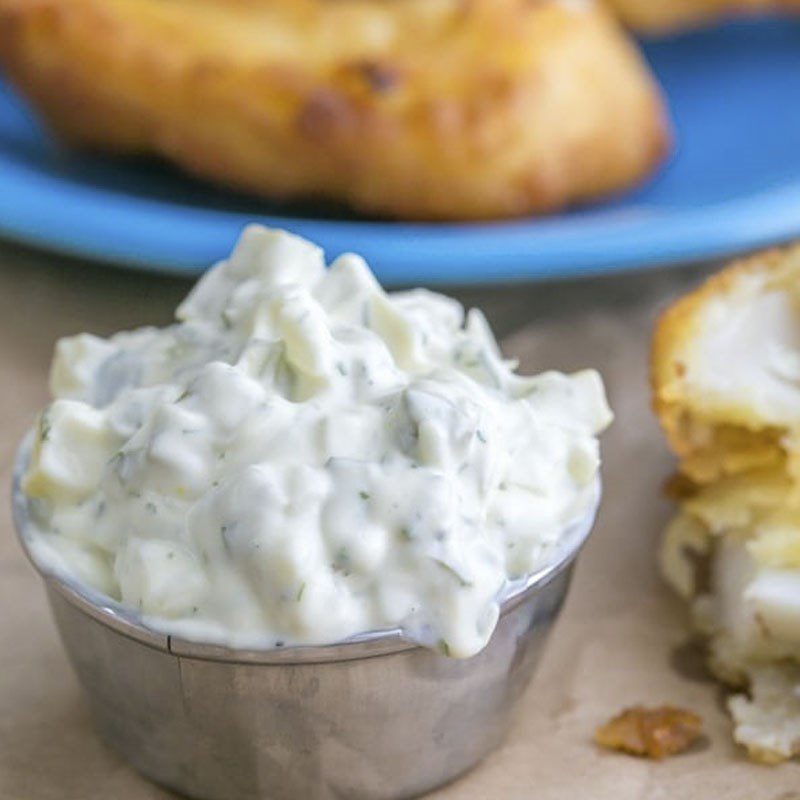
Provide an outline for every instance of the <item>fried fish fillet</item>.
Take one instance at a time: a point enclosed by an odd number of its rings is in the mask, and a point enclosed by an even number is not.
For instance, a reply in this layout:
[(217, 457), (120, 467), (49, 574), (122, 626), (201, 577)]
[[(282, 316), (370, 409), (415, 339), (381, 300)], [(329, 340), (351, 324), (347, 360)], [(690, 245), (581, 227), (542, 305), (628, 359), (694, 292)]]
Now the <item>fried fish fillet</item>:
[(670, 444), (680, 459), (680, 470), (696, 483), (708, 483), (723, 475), (784, 463), (793, 475), (800, 478), (800, 244), (790, 248), (761, 253), (728, 268), (666, 310), (657, 325), (653, 342), (651, 376), (654, 407)]
[(61, 136), (74, 144), (124, 154), (155, 154), (221, 184), (272, 198), (328, 197), (368, 213), (406, 218), (479, 219), (543, 212), (627, 188), (651, 172), (667, 150), (669, 138), (661, 97), (637, 51), (607, 11), (585, 0), (168, 0), (0, 0), (0, 65)]
[(800, 2), (796, 0), (606, 0), (625, 24), (637, 30), (656, 34), (704, 24), (717, 18), (752, 13), (782, 11), (800, 11)]
[(731, 266), (673, 305), (662, 317), (656, 329), (652, 355), (653, 403), (685, 478), (678, 486), (679, 513), (666, 529), (661, 551), (661, 570), (676, 591), (690, 603), (695, 628), (710, 639), (710, 667), (720, 679), (747, 692), (731, 698), (729, 706), (735, 722), (735, 737), (754, 759), (772, 763), (800, 754), (800, 245), (759, 254)]

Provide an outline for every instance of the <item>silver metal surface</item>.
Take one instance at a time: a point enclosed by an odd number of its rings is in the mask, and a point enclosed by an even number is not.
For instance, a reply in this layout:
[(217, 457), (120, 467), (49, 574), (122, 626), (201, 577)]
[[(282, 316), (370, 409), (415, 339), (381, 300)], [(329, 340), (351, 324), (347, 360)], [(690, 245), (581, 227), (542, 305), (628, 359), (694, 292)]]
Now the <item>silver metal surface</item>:
[(29, 454), (24, 443), (18, 457), (13, 494), (14, 517), (21, 543), (43, 577), (62, 641), (83, 687), (100, 734), (138, 770), (155, 781), (190, 796), (210, 800), (392, 800), (416, 796), (466, 772), (500, 743), (508, 728), (516, 701), (527, 686), (567, 591), (574, 560), (592, 525), (589, 518), (568, 532), (557, 558), (504, 602), (498, 625), (486, 649), (466, 661), (447, 658), (404, 639), (400, 631), (371, 632), (342, 643), (317, 647), (296, 647), (247, 652), (180, 640), (147, 628), (133, 611), (37, 563), (30, 551), (29, 514), (18, 483)]

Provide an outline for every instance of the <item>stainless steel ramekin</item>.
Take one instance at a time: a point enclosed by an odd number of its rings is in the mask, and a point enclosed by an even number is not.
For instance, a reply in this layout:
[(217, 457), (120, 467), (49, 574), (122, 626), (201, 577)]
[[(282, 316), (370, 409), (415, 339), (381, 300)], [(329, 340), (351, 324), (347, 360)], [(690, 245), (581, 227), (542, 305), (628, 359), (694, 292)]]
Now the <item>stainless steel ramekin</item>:
[(509, 726), (511, 713), (531, 677), (567, 592), (574, 561), (592, 526), (593, 515), (566, 532), (556, 558), (503, 602), (499, 623), (486, 649), (466, 661), (447, 658), (406, 640), (399, 631), (373, 632), (334, 645), (253, 651), (233, 650), (183, 640), (148, 629), (133, 611), (37, 562), (31, 551), (28, 506), (19, 484), (29, 453), (24, 443), (17, 458), (13, 491), (14, 520), (22, 546), (43, 579), (62, 641), (87, 697), (98, 730), (136, 769), (156, 782), (192, 797), (207, 800), (386, 800), (413, 797), (448, 782), (470, 769), (501, 742)]

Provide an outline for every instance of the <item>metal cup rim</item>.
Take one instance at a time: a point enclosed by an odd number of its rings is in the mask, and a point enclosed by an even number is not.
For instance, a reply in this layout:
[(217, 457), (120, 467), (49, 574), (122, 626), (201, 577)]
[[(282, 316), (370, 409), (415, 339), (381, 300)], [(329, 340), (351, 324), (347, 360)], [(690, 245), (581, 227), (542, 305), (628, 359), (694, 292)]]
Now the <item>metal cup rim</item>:
[[(31, 454), (34, 433), (32, 429), (25, 435), (18, 448), (15, 458), (11, 493), (12, 515), (17, 538), (28, 560), (50, 589), (59, 593), (72, 604), (100, 624), (144, 645), (180, 657), (233, 663), (282, 664), (317, 663), (354, 660), (392, 654), (422, 648), (419, 643), (408, 638), (401, 628), (367, 631), (334, 643), (261, 648), (235, 648), (209, 642), (195, 641), (163, 632), (148, 625), (139, 612), (37, 559), (30, 546), (30, 517), (27, 499), (20, 485)], [(601, 489), (599, 479), (596, 486), (595, 502), (587, 515), (568, 526), (556, 549), (554, 557), (538, 570), (508, 586), (500, 604), (500, 617), (504, 616), (568, 567), (579, 553), (592, 531), (600, 499)]]

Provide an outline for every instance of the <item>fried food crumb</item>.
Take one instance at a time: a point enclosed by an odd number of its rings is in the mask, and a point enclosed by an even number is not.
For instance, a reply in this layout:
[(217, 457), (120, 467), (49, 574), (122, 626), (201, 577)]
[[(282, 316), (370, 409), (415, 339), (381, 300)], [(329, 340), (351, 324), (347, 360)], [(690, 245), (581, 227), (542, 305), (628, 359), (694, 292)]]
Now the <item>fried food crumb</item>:
[(675, 707), (666, 706), (650, 709), (640, 706), (635, 706), (624, 710), (596, 730), (594, 738), (596, 743), (603, 747), (657, 760), (685, 751), (701, 735), (702, 719), (694, 713)]

